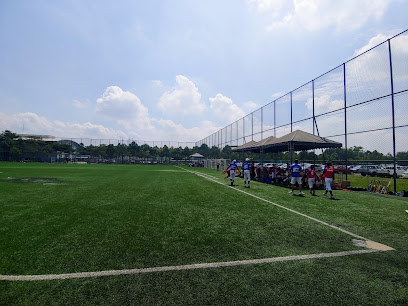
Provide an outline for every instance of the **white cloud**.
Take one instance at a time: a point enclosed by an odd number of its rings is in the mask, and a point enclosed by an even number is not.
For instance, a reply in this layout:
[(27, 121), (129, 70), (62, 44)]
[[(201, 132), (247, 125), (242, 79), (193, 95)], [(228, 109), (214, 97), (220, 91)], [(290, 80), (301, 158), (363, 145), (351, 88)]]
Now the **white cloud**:
[(155, 87), (162, 88), (163, 86), (163, 84), (161, 80), (152, 80), (151, 82), (153, 87)]
[(251, 101), (248, 101), (244, 103), (244, 106), (247, 111), (248, 109), (248, 112), (250, 112), (258, 108), (258, 106), (255, 102)]
[(75, 100), (73, 100), (71, 104), (72, 104), (73, 107), (81, 110), (85, 109), (91, 106), (91, 103), (89, 99), (87, 99), (83, 101)]
[(241, 109), (229, 98), (219, 93), (213, 98), (209, 98), (210, 102), (210, 108), (218, 118), (224, 119), (226, 124), (231, 123), (245, 116), (245, 112)]
[(355, 49), (354, 56), (356, 56), (363, 53), (377, 45), (387, 40), (389, 37), (384, 35), (380, 33), (374, 37), (372, 37), (366, 45), (356, 50)]
[(289, 5), (291, 5), (290, 1), (284, 0), (248, 0), (249, 5), (256, 8), (258, 12), (262, 12), (266, 11), (271, 13), (273, 17), (278, 17), (280, 12)]
[(271, 98), (274, 100), (279, 98), (285, 95), (286, 93), (281, 92), (277, 92), (277, 93), (272, 94)]
[[(354, 56), (361, 55), (346, 63), (347, 87), (347, 95), (348, 101), (353, 101), (353, 103), (361, 102), (363, 97), (367, 100), (379, 97), (387, 94), (391, 92), (390, 83), (389, 55), (388, 48), (388, 43), (386, 42), (378, 46), (377, 45), (387, 40), (389, 36), (380, 33), (370, 39), (367, 44), (354, 51)], [(393, 67), (394, 86), (394, 90), (405, 90), (408, 79), (407, 69), (408, 45), (408, 35), (400, 35), (391, 40), (391, 47)], [(372, 49), (365, 53), (368, 49)]]
[(23, 125), (25, 134), (51, 135), (56, 137), (71, 138), (88, 138), (115, 139), (126, 138), (127, 136), (123, 131), (117, 130), (94, 124), (88, 122), (84, 123), (69, 123), (56, 120), (52, 121), (44, 117), (38, 116), (37, 114), (28, 112), (15, 114), (10, 116), (0, 112), (0, 131), (9, 130), (16, 133), (23, 133)]
[(303, 29), (310, 31), (316, 31), (333, 26), (339, 31), (356, 29), (364, 25), (368, 20), (373, 18), (377, 19), (381, 18), (392, 0), (345, 0), (341, 1), (333, 0), (293, 0), (293, 2), (276, 0), (249, 0), (248, 2), (251, 7), (256, 7), (258, 13), (268, 15), (272, 21), (267, 28), (269, 30), (274, 30), (282, 28)]
[(81, 123), (72, 123), (55, 120), (53, 121), (33, 113), (19, 113), (11, 116), (0, 112), (0, 132), (7, 130), (20, 134), (23, 133), (24, 126), (24, 134), (47, 135), (53, 136), (57, 139), (72, 139), (76, 140), (81, 139), (86, 146), (90, 143), (85, 139), (100, 140), (109, 140), (133, 139), (143, 141), (166, 141), (189, 142), (195, 142), (212, 134), (222, 128), (209, 121), (203, 121), (195, 127), (190, 128), (186, 128), (182, 125), (171, 120), (159, 119), (151, 119), (153, 125), (146, 129), (135, 129), (132, 127), (121, 129), (109, 128), (99, 124), (94, 124), (89, 122)]
[[(391, 41), (392, 51), (392, 55), (401, 54), (403, 54), (408, 55), (408, 35), (404, 35), (402, 34), (397, 37), (392, 39)], [(367, 44), (360, 48), (356, 50), (355, 49), (354, 56), (355, 56), (359, 55), (372, 48), (387, 40), (387, 39), (392, 37), (394, 35), (385, 35), (381, 33), (380, 33), (375, 36), (371, 38)]]
[(97, 99), (96, 111), (106, 116), (117, 120), (122, 125), (126, 127), (133, 127), (146, 129), (150, 127), (151, 125), (147, 108), (143, 105), (138, 97), (134, 94), (128, 91), (123, 91), (119, 86), (110, 86), (105, 91), (101, 98)]
[(180, 124), (176, 123), (173, 120), (157, 119), (152, 120), (157, 127), (155, 134), (156, 139), (175, 140), (190, 141), (195, 142), (200, 139), (204, 138), (212, 134), (220, 129), (222, 127), (215, 126), (214, 122), (208, 121), (204, 121), (199, 124), (201, 125), (191, 128), (186, 128)]
[(177, 85), (170, 91), (165, 92), (161, 97), (158, 104), (159, 108), (167, 113), (176, 114), (198, 114), (205, 110), (205, 104), (201, 100), (201, 94), (198, 89), (193, 82), (186, 77), (181, 75), (176, 75), (176, 81)]
[[(318, 97), (315, 97), (314, 102), (315, 112), (317, 113), (321, 113), (340, 109), (344, 107), (344, 101), (342, 100), (332, 100), (330, 96), (328, 94), (324, 94)], [(313, 99), (309, 98), (305, 104), (308, 110), (313, 110)]]

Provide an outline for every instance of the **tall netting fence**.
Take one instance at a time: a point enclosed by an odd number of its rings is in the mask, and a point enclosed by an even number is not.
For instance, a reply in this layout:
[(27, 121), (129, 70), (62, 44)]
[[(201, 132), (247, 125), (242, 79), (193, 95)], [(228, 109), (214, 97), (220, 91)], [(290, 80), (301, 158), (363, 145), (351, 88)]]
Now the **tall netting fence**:
[[(328, 155), (337, 165), (345, 167), (345, 173), (352, 173), (352, 169), (364, 168), (364, 174), (378, 175), (394, 178), (393, 185), (397, 184), (396, 177), (402, 177), (408, 166), (408, 29), (346, 62), (251, 113), (227, 127), (224, 137), (213, 137), (210, 143), (207, 138), (197, 143), (222, 148), (228, 145), (233, 147), (242, 145), (252, 140), (259, 141), (271, 136), (280, 137), (296, 130), (300, 130), (342, 143), (342, 149), (312, 150), (317, 155)], [(399, 186), (406, 186), (402, 182)]]

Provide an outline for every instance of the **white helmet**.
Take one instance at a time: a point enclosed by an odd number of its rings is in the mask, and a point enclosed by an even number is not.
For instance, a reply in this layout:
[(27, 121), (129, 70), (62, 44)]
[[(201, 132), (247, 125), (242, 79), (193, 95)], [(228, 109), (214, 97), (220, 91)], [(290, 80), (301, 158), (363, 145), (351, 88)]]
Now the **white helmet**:
[(237, 162), (235, 161), (237, 160), (233, 160), (233, 163)]
[(251, 159), (247, 158), (246, 159), (245, 161), (249, 161)]

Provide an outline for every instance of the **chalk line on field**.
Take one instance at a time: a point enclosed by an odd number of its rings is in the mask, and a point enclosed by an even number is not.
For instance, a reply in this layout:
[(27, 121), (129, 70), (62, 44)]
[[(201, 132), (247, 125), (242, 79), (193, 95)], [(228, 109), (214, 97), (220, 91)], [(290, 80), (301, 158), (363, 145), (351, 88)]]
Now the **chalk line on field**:
[(229, 188), (232, 188), (237, 191), (245, 194), (255, 198), (273, 205), (291, 212), (312, 220), (321, 224), (325, 225), (334, 229), (340, 231), (353, 237), (361, 239), (366, 241), (367, 248), (382, 251), (387, 251), (394, 250), (392, 247), (376, 242), (370, 240), (361, 236), (348, 231), (323, 221), (294, 210), (278, 204), (268, 200), (255, 195), (245, 191), (222, 183), (215, 180), (209, 175), (195, 171), (188, 170), (181, 168), (185, 171), (195, 174), (209, 180), (222, 185)]
[(174, 266), (167, 266), (148, 268), (134, 269), (112, 270), (93, 272), (84, 272), (76, 273), (58, 274), (36, 275), (0, 275), (0, 280), (9, 281), (29, 281), (52, 280), (57, 280), (81, 278), (86, 278), (106, 276), (115, 276), (122, 275), (141, 274), (159, 272), (177, 271), (199, 269), (214, 268), (249, 265), (269, 263), (289, 261), (313, 259), (337, 257), (380, 252), (379, 250), (365, 249), (366, 250), (342, 251), (344, 252), (327, 253), (303, 255), (281, 257), (257, 259), (236, 261), (220, 262), (206, 263)]
[(157, 172), (173, 172), (182, 173), (186, 171), (182, 170), (172, 170), (168, 169), (170, 170), (152, 170), (150, 171)]

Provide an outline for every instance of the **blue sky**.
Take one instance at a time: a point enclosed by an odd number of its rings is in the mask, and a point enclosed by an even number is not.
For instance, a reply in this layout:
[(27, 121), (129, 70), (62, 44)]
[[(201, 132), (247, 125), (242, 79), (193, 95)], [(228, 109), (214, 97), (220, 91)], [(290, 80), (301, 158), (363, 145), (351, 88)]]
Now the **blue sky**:
[(17, 133), (44, 134), (67, 138), (124, 139), (167, 141), (198, 141), (234, 121), (355, 56), (359, 51), (407, 29), (408, 0), (300, 0), (184, 1), (180, 0), (146, 1), (48, 1), (0, 0), (0, 131), (8, 129)]

